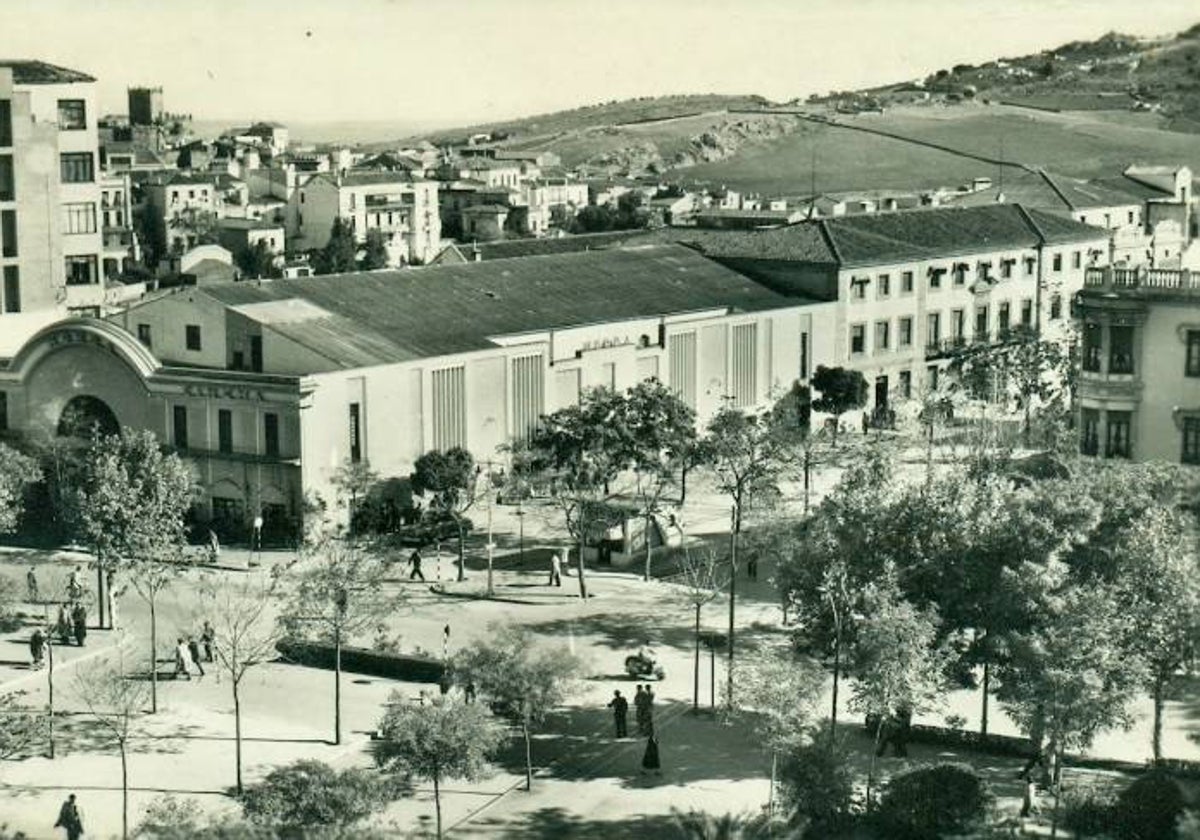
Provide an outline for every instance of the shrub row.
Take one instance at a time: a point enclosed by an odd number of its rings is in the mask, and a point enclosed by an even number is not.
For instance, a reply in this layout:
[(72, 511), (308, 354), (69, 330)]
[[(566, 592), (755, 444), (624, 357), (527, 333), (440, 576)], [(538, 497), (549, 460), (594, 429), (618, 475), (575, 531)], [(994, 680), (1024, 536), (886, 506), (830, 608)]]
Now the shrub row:
[[(384, 652), (363, 648), (342, 646), (341, 663), (343, 671), (410, 682), (439, 683), (445, 671), (444, 665), (440, 660), (425, 656)], [(335, 668), (335, 652), (333, 644), (292, 639), (284, 639), (277, 643), (276, 648), (285, 660), (307, 666), (330, 669)]]

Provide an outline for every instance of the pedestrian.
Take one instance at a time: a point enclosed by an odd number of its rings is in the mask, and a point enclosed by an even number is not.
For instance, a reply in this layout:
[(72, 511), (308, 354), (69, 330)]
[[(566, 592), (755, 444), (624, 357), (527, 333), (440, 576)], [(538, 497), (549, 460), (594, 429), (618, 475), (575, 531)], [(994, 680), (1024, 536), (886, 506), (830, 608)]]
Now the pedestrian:
[(470, 703), (474, 703), (476, 699), (476, 688), (473, 681), (469, 680), (466, 685), (464, 691), (465, 702)]
[(200, 651), (200, 647), (194, 636), (188, 636), (187, 646), (190, 659), (195, 666), (200, 677), (205, 676), (205, 671), (201, 663)]
[(439, 682), (439, 687), (441, 695), (444, 696), (448, 694), (452, 686), (452, 681), (448, 672), (444, 670)]
[(261, 552), (262, 545), (261, 541), (262, 537), (262, 532), (264, 521), (263, 516), (259, 513), (254, 518), (252, 526), (252, 550)]
[(190, 681), (191, 677), (190, 658), (190, 652), (184, 638), (178, 637), (175, 652), (175, 667), (174, 676), (177, 680), (181, 674)]
[(654, 711), (653, 704), (655, 699), (655, 695), (649, 683), (645, 687), (645, 698), (644, 700), (646, 712), (647, 728), (647, 734), (652, 734), (654, 730), (654, 723), (653, 719)]
[(649, 713), (645, 692), (642, 684), (637, 684), (634, 701), (635, 711), (635, 718), (638, 726), (639, 734), (646, 735), (650, 734)]
[(84, 646), (87, 635), (87, 613), (85, 608), (82, 603), (76, 603), (72, 611), (71, 618), (71, 622), (75, 640), (78, 646)]
[(615, 690), (613, 699), (606, 705), (613, 710), (616, 735), (617, 738), (623, 738), (627, 736), (627, 721), (628, 701), (622, 696), (620, 690)]
[(643, 772), (652, 772), (656, 775), (661, 775), (661, 766), (658, 740), (652, 732), (647, 739), (647, 743), (642, 762)]
[(215, 632), (208, 620), (204, 620), (201, 635), (201, 641), (203, 645), (205, 662), (213, 663), (213, 645), (215, 641)]
[(116, 588), (115, 581), (115, 570), (110, 569), (106, 573), (106, 600), (108, 611), (110, 628), (117, 628), (117, 597), (119, 594)]
[(758, 576), (758, 558), (756, 553), (751, 553), (746, 565), (747, 577), (751, 580), (757, 580)]
[(861, 416), (861, 426), (863, 435), (869, 434), (870, 426), (870, 419), (868, 413), (864, 410)]
[(554, 552), (551, 558), (550, 576), (548, 585), (562, 587), (561, 574), (562, 568), (561, 563), (561, 559), (558, 553)]
[(423, 574), (421, 565), (422, 559), (419, 550), (414, 550), (409, 559), (411, 570), (409, 580), (418, 579), (425, 583), (425, 578)]
[(31, 657), (31, 667), (34, 669), (40, 669), (43, 665), (45, 651), (46, 635), (40, 627), (34, 630), (29, 642)]
[(27, 600), (32, 603), (36, 603), (40, 602), (39, 588), (35, 568), (31, 565), (27, 571), (26, 579), (27, 583)]
[(210, 528), (208, 532), (209, 562), (214, 565), (218, 563), (221, 549), (220, 545), (220, 541), (215, 531)]
[(69, 575), (67, 585), (67, 589), (68, 601), (74, 602), (80, 599), (82, 595), (81, 569), (78, 564)]
[(59, 814), (54, 827), (64, 829), (68, 840), (78, 840), (84, 833), (81, 814), (76, 802), (76, 796), (73, 792), (61, 806)]
[(70, 616), (65, 606), (60, 604), (58, 615), (55, 627), (60, 640), (60, 644), (65, 645), (69, 644), (73, 634)]

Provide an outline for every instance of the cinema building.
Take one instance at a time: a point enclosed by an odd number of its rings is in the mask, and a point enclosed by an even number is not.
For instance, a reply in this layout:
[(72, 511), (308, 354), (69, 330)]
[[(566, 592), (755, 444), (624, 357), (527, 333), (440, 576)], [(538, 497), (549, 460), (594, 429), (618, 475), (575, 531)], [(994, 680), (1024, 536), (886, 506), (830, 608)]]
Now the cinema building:
[(260, 510), (271, 529), (293, 526), (306, 492), (330, 498), (332, 474), (346, 461), (367, 461), (382, 476), (406, 476), (420, 453), (462, 445), (480, 459), (498, 458), (498, 446), (527, 434), (541, 415), (576, 402), (582, 390), (600, 385), (622, 389), (656, 376), (696, 410), (702, 424), (726, 400), (750, 410), (791, 386), (801, 374), (801, 334), (812, 336), (804, 352), (830, 351), (812, 325), (821, 306), (782, 296), (680, 245), (654, 246), (404, 270), (190, 287), (143, 303), (109, 319), (73, 318), (47, 326), (0, 366), (0, 426), (16, 433), (69, 434), (81, 424), (149, 429), (192, 462), (204, 494), (202, 512), (233, 532)]

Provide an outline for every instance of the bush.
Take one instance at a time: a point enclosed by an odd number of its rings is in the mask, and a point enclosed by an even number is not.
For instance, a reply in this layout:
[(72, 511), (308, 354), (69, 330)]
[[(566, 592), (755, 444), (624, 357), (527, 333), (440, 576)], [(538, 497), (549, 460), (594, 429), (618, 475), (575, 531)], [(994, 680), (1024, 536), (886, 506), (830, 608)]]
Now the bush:
[(837, 747), (830, 749), (828, 729), (814, 734), (813, 740), (782, 756), (778, 771), (781, 800), (795, 822), (809, 824), (809, 836), (819, 836), (835, 829), (846, 821), (850, 813), (853, 790), (852, 778), (845, 762), (845, 751)]
[(1179, 785), (1171, 775), (1160, 770), (1151, 770), (1133, 782), (1118, 796), (1113, 821), (1117, 836), (1123, 840), (1172, 840), (1175, 836), (1175, 825), (1184, 808), (1183, 794)]
[(0, 632), (7, 633), (12, 632), (20, 628), (23, 623), (16, 606), (22, 601), (22, 586), (18, 584), (16, 580), (7, 574), (0, 573)]
[(876, 817), (888, 837), (928, 840), (950, 834), (960, 834), (979, 828), (990, 814), (995, 799), (984, 780), (967, 764), (947, 763), (913, 769), (894, 776), (886, 786)]
[(371, 771), (357, 768), (337, 771), (321, 761), (304, 759), (274, 770), (260, 783), (249, 788), (241, 798), (245, 816), (255, 824), (298, 831), (317, 826), (350, 826), (382, 809), (400, 793), (392, 778)]
[(1061, 824), (1079, 837), (1083, 838), (1104, 836), (1111, 829), (1115, 805), (1113, 796), (1095, 788), (1088, 786), (1079, 788), (1067, 787), (1063, 792), (1061, 804), (1062, 811)]
[[(342, 646), (341, 666), (344, 671), (413, 682), (439, 683), (446, 668), (441, 660), (430, 655), (410, 654), (401, 654), (356, 647)], [(277, 643), (276, 648), (285, 660), (306, 666), (332, 669), (335, 665), (333, 644), (295, 639), (284, 639)]]

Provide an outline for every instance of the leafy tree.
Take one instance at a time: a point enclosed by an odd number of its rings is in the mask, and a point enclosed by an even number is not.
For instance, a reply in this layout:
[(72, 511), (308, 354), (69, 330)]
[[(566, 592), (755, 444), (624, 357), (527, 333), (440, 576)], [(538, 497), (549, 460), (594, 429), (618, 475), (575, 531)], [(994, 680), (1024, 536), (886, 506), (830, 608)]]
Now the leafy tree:
[(0, 534), (16, 531), (24, 511), (26, 494), (39, 478), (40, 474), (36, 460), (0, 442)]
[(822, 831), (834, 837), (840, 824), (846, 821), (851, 812), (854, 787), (852, 775), (846, 761), (847, 751), (838, 744), (837, 735), (831, 725), (829, 733), (814, 732), (810, 738), (792, 745), (783, 755), (778, 769), (780, 797), (791, 823), (805, 828), (804, 837), (823, 837)]
[(365, 249), (364, 254), (359, 267), (363, 270), (374, 270), (389, 267), (389, 256), (385, 240), (382, 231), (376, 228), (368, 230), (365, 239)]
[(213, 649), (215, 664), (229, 679), (234, 711), (236, 789), (239, 795), (244, 792), (242, 769), (241, 689), (244, 678), (251, 669), (274, 658), (279, 629), (270, 612), (271, 603), (276, 594), (276, 580), (254, 576), (231, 581), (206, 580), (200, 591), (199, 615), (210, 621), (215, 634)]
[(128, 812), (128, 750), (134, 719), (144, 708), (149, 695), (146, 681), (130, 678), (125, 674), (122, 659), (114, 669), (111, 665), (89, 664), (81, 667), (75, 674), (77, 692), (89, 714), (99, 724), (99, 728), (118, 750), (121, 764), (122, 816), (122, 840), (129, 837)]
[(357, 249), (353, 233), (345, 220), (338, 216), (332, 223), (330, 237), (325, 246), (314, 253), (312, 261), (316, 274), (331, 274), (353, 272), (357, 266), (356, 255)]
[(465, 565), (466, 513), (476, 501), (475, 484), (476, 471), (473, 456), (464, 447), (454, 447), (448, 450), (426, 452), (415, 461), (412, 477), (413, 493), (430, 496), (430, 510), (436, 514), (450, 518), (458, 529), (458, 580), (465, 580)]
[(386, 619), (394, 613), (401, 599), (399, 593), (387, 590), (388, 567), (378, 555), (352, 541), (327, 532), (317, 541), (305, 547), (301, 562), (285, 582), (285, 599), (280, 616), (281, 627), (289, 637), (312, 638), (334, 645), (334, 744), (341, 744), (341, 657), (343, 645), (356, 635), (369, 632), (378, 633), (386, 627)]
[(504, 736), (503, 729), (482, 705), (462, 702), (448, 695), (414, 706), (398, 692), (393, 692), (388, 708), (379, 726), (381, 740), (376, 744), (375, 760), (385, 770), (393, 773), (400, 772), (433, 782), (437, 837), (442, 837), (441, 785), (444, 781), (459, 778), (475, 781), (485, 775), (488, 769), (487, 759), (496, 750)]
[(843, 368), (818, 365), (810, 381), (812, 387), (822, 395), (812, 402), (812, 409), (832, 415), (834, 420), (833, 445), (837, 445), (837, 431), (841, 415), (849, 411), (866, 406), (868, 389), (867, 382), (860, 371)]
[(889, 781), (881, 800), (877, 817), (890, 836), (905, 840), (924, 840), (935, 837), (958, 836), (983, 827), (991, 813), (995, 798), (985, 780), (968, 764), (946, 763), (914, 768), (898, 774)]
[[(350, 537), (355, 537), (359, 529), (357, 521), (360, 512), (359, 503), (367, 498), (372, 488), (378, 484), (380, 478), (367, 460), (355, 461), (347, 458), (335, 472), (332, 478), (332, 483), (335, 489), (337, 506), (346, 508)], [(324, 519), (325, 512), (318, 503), (311, 516), (308, 526), (315, 526), (318, 532), (326, 531), (328, 524)], [(320, 533), (309, 536), (320, 539)]]
[(276, 256), (265, 240), (260, 239), (251, 247), (240, 249), (235, 256), (237, 264), (245, 277), (252, 278), (274, 277), (277, 273), (275, 265)]
[(321, 761), (302, 759), (284, 766), (275, 768), (259, 783), (248, 788), (242, 796), (242, 806), (246, 817), (256, 824), (273, 827), (297, 836), (304, 836), (306, 831), (324, 826), (350, 827), (383, 809), (396, 797), (400, 790), (393, 780), (370, 770), (355, 768), (338, 771)]
[(574, 689), (574, 682), (582, 667), (581, 661), (562, 648), (538, 645), (529, 631), (519, 627), (492, 624), (486, 636), (460, 652), (454, 659), (454, 670), (473, 682), (480, 694), (491, 699), (497, 706), (510, 711), (518, 720), (524, 741), (525, 752), (526, 790), (532, 790), (531, 734), (534, 727), (542, 722), (550, 711), (562, 703)]
[(864, 593), (865, 614), (858, 622), (853, 668), (854, 684), (850, 707), (874, 720), (874, 742), (867, 784), (867, 808), (871, 807), (876, 765), (875, 758), (883, 728), (890, 717), (899, 713), (915, 714), (929, 707), (942, 683), (943, 656), (934, 645), (937, 634), (937, 620), (932, 612), (920, 611), (902, 598), (890, 568), (878, 584), (869, 584)]
[(98, 617), (100, 626), (104, 626), (106, 573), (115, 571), (124, 561), (168, 556), (185, 543), (185, 517), (196, 492), (191, 470), (176, 454), (165, 452), (152, 432), (125, 429), (118, 435), (104, 437), (94, 436), (88, 448), (77, 493), (81, 537), (92, 548), (97, 572)]

